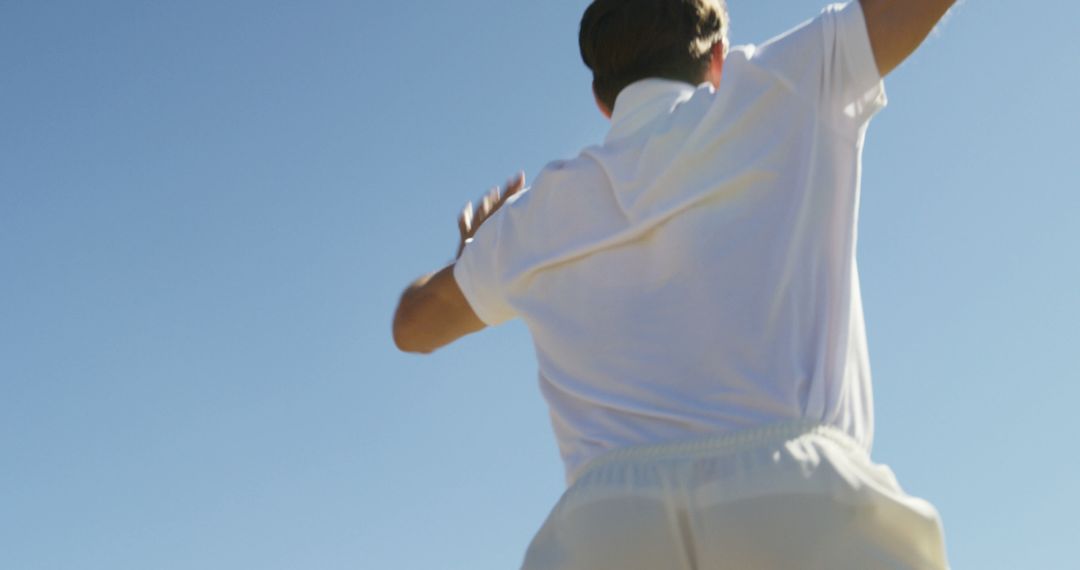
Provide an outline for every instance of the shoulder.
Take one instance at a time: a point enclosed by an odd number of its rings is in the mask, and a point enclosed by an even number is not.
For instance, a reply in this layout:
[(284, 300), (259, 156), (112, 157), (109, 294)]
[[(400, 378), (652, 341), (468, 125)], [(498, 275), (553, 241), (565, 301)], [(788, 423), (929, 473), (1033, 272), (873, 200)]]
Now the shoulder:
[(558, 249), (578, 239), (581, 232), (589, 232), (623, 219), (612, 194), (612, 183), (606, 170), (585, 149), (578, 157), (549, 162), (536, 176), (528, 190), (516, 196), (504, 206), (505, 213), (504, 228), (507, 234), (512, 234), (516, 243), (527, 244), (528, 249), (539, 250)]
[(864, 30), (862, 13), (859, 0), (854, 0), (846, 3), (835, 3), (825, 6), (817, 15), (802, 22), (782, 33), (756, 46), (751, 46), (747, 54), (749, 60), (762, 67), (790, 69), (802, 64), (811, 63), (830, 47), (831, 38), (848, 33), (850, 28), (856, 28), (856, 32)]
[(566, 194), (579, 194), (578, 189), (594, 186), (597, 181), (603, 177), (603, 173), (597, 162), (589, 156), (589, 147), (573, 158), (554, 160), (545, 165), (537, 174), (528, 192), (521, 195), (518, 201), (522, 207), (530, 203), (545, 202), (553, 200), (565, 199)]
[(800, 60), (802, 49), (793, 49), (776, 43), (782, 36), (761, 44), (749, 44), (734, 46), (729, 52), (724, 63), (724, 75), (721, 87), (723, 89), (723, 82), (745, 88), (756, 85), (758, 89), (779, 87), (783, 89), (794, 90), (797, 79), (795, 75), (803, 64)]
[(738, 68), (742, 62), (743, 67), (768, 74), (792, 91), (814, 99), (821, 98), (836, 89), (835, 83), (846, 79), (850, 61), (858, 62), (862, 57), (860, 51), (864, 44), (865, 30), (859, 0), (850, 2), (829, 4), (814, 17), (803, 22), (783, 33), (755, 46), (745, 46), (732, 52), (732, 67)]
[(566, 210), (580, 207), (576, 203), (591, 188), (596, 186), (599, 171), (594, 161), (588, 159), (583, 152), (579, 157), (551, 161), (538, 172), (528, 186), (507, 200), (491, 221), (502, 227), (503, 239), (508, 239), (513, 235), (528, 235), (550, 224), (551, 220), (563, 218)]

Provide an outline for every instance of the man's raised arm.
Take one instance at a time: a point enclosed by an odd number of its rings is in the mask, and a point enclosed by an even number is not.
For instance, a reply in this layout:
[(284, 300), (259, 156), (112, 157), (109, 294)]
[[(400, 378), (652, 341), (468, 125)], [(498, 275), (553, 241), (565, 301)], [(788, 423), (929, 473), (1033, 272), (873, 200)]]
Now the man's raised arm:
[[(399, 349), (406, 352), (429, 353), (466, 335), (483, 329), (486, 325), (475, 313), (455, 279), (454, 272), (455, 265), (452, 263), (441, 270), (420, 278), (407, 287), (400, 300), (393, 319), (393, 339)], [(470, 201), (458, 217), (460, 239), (456, 257), (460, 258), (465, 248), (481, 225), (509, 199), (524, 188), (525, 180), (524, 173), (520, 173), (508, 181), (504, 191), (495, 186), (481, 201), (478, 209)]]
[(956, 0), (859, 0), (865, 17), (868, 34), (880, 75), (884, 77), (903, 62), (924, 40), (933, 28), (953, 4)]

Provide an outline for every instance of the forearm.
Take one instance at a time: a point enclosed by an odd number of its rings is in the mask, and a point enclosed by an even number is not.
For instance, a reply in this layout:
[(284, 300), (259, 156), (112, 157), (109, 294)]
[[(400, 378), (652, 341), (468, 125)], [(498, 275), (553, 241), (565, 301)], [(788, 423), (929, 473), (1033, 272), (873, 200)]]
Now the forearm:
[(453, 273), (454, 264), (441, 270), (421, 277), (408, 286), (403, 293), (394, 316), (393, 335), (396, 346), (406, 352), (427, 354), (467, 334), (482, 329), (485, 325), (475, 316), (454, 280)]
[[(458, 285), (454, 275), (455, 263), (451, 264), (438, 271), (421, 277), (408, 286), (402, 294), (393, 319), (393, 336), (396, 346), (402, 351), (416, 353), (429, 353), (466, 335), (483, 329), (486, 325), (476, 314)], [(502, 206), (505, 201), (523, 188), (525, 181), (524, 174), (520, 173), (508, 181), (504, 191), (497, 187), (485, 195), (478, 210), (474, 210), (472, 203), (468, 203), (458, 219), (460, 238), (457, 257), (461, 256), (464, 246), (483, 223)]]
[(430, 338), (430, 329), (423, 326), (422, 306), (431, 303), (432, 291), (425, 289), (437, 272), (433, 272), (419, 278), (405, 288), (402, 294), (394, 316), (393, 327), (393, 336), (395, 343), (399, 349), (405, 352), (422, 353), (429, 353), (437, 348), (435, 340)]

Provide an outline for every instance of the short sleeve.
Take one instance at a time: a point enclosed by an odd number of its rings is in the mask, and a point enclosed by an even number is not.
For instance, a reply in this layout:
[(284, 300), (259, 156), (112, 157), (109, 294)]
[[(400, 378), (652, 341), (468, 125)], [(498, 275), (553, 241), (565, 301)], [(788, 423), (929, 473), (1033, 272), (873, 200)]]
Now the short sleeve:
[(757, 49), (755, 59), (759, 64), (776, 73), (801, 96), (813, 100), (822, 114), (835, 125), (842, 128), (859, 129), (887, 104), (883, 82), (876, 65), (860, 2), (854, 0), (846, 4), (834, 4), (826, 7), (819, 16), (764, 44)]
[(498, 211), (480, 227), (455, 264), (453, 275), (459, 287), (475, 313), (487, 325), (494, 326), (509, 320), (517, 315), (506, 299), (500, 281), (499, 263), (501, 226), (506, 222), (505, 208)]
[(826, 28), (825, 51), (827, 55), (825, 73), (827, 86), (825, 103), (833, 114), (839, 113), (838, 120), (862, 125), (886, 105), (886, 99), (883, 82), (876, 64), (860, 2), (855, 0), (844, 6), (834, 5), (827, 9), (832, 11), (832, 25)]

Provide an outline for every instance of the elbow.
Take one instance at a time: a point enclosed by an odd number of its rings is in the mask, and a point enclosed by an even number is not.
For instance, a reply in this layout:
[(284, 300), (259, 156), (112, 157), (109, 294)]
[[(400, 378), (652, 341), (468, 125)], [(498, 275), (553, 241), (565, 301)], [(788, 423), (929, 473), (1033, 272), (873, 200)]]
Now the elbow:
[(400, 306), (395, 314), (392, 329), (392, 334), (395, 345), (401, 352), (416, 354), (429, 354), (433, 352), (435, 348), (424, 344), (415, 319), (411, 317), (408, 311)]
[(402, 352), (413, 354), (431, 354), (435, 349), (424, 346), (418, 343), (409, 335), (400, 331), (396, 326), (393, 333), (393, 337), (395, 345)]

